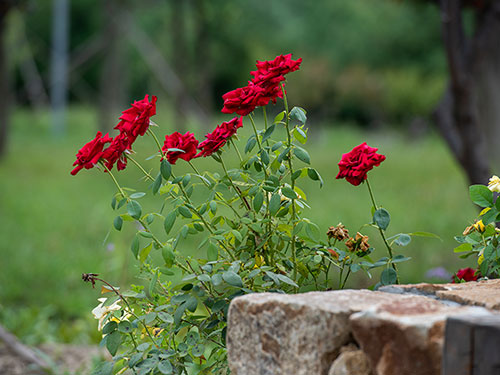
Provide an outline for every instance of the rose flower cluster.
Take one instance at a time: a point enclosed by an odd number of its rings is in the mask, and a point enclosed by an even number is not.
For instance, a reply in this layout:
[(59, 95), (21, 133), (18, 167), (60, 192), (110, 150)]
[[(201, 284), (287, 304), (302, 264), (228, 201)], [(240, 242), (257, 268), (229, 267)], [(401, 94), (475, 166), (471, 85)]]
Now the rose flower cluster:
[[(205, 140), (200, 143), (190, 131), (183, 134), (176, 132), (165, 136), (164, 144), (161, 150), (162, 154), (173, 165), (179, 158), (189, 162), (196, 157), (207, 157), (219, 151), (237, 131), (242, 125), (242, 116), (249, 115), (257, 106), (266, 106), (271, 100), (274, 104), (278, 97), (283, 98), (283, 82), (286, 74), (299, 69), (302, 59), (292, 60), (291, 54), (278, 56), (273, 60), (256, 62), (257, 70), (250, 73), (254, 77), (246, 87), (236, 89), (223, 95), (224, 105), (222, 112), (228, 114), (235, 113), (240, 116), (218, 125), (213, 131), (205, 136)], [(90, 169), (100, 162), (110, 171), (116, 163), (118, 170), (123, 170), (127, 164), (127, 155), (138, 136), (143, 136), (149, 128), (150, 122), (150, 117), (156, 114), (156, 95), (150, 100), (147, 94), (143, 100), (134, 102), (131, 107), (122, 113), (119, 124), (115, 127), (120, 133), (113, 139), (107, 134), (103, 136), (101, 132), (97, 133), (96, 138), (84, 145), (77, 153), (71, 174), (75, 175), (83, 168)]]

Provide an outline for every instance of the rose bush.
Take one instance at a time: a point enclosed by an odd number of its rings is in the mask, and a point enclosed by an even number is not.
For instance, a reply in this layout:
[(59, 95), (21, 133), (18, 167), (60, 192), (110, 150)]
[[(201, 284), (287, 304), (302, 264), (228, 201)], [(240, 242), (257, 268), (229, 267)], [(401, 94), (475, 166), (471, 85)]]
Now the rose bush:
[[(256, 292), (292, 293), (345, 287), (350, 275), (363, 270), (370, 278), (373, 268), (383, 268), (378, 286), (398, 282), (396, 263), (410, 259), (400, 254), (394, 256), (393, 247), (409, 245), (412, 236), (423, 233), (400, 233), (386, 238), (390, 217), (388, 211), (377, 205), (366, 174), (386, 158), (364, 143), (342, 157), (338, 178), (345, 178), (354, 185), (367, 184), (373, 204), (370, 223), (364, 227), (374, 227), (382, 237), (389, 255), (375, 260), (371, 258), (375, 253), (367, 235), (357, 231), (353, 238), (342, 224), (323, 230), (305, 216), (308, 208), (307, 196), (299, 184), (305, 179), (316, 181), (321, 187), (324, 183), (320, 174), (312, 165), (310, 155), (303, 146), (307, 142), (306, 111), (298, 106), (289, 109), (285, 87), (286, 75), (299, 69), (302, 59), (293, 60), (291, 55), (281, 55), (270, 61), (258, 61), (248, 85), (225, 94), (223, 113), (239, 115), (220, 124), (200, 142), (192, 132), (169, 134), (162, 144), (153, 130), (151, 118), (156, 112), (156, 96), (147, 96), (124, 111), (116, 128), (120, 133), (114, 138), (100, 134), (77, 153), (74, 174), (83, 168), (99, 168), (111, 178), (117, 189), (110, 206), (118, 212), (113, 224), (118, 232), (129, 222), (139, 226), (131, 245), (131, 251), (140, 266), (139, 277), (146, 281), (123, 292), (96, 274), (83, 274), (84, 281), (104, 283), (111, 295), (94, 310), (102, 324), (103, 342), (114, 359), (98, 368), (99, 375), (130, 370), (137, 374), (227, 374), (225, 342), (227, 313), (230, 301), (239, 295)], [(148, 182), (141, 187), (143, 191), (122, 187), (112, 170), (115, 163), (119, 172), (132, 164), (140, 170)], [(154, 172), (135, 159), (132, 147), (138, 136), (150, 135), (157, 150), (156, 157), (148, 158)], [(282, 99), (284, 109), (277, 114), (271, 122), (268, 118), (265, 105), (277, 102)], [(208, 157), (213, 160), (213, 169), (199, 172), (195, 160)], [(157, 210), (147, 213), (140, 202), (149, 196), (158, 201)], [(238, 139), (238, 130), (243, 126), (249, 126), (253, 134), (244, 142)], [(259, 129), (253, 116), (257, 107), (263, 107), (263, 126)], [(193, 172), (179, 174), (174, 165), (186, 162)], [(186, 240), (190, 236), (198, 245), (198, 249), (189, 249)], [(238, 162), (226, 165), (229, 156)]]

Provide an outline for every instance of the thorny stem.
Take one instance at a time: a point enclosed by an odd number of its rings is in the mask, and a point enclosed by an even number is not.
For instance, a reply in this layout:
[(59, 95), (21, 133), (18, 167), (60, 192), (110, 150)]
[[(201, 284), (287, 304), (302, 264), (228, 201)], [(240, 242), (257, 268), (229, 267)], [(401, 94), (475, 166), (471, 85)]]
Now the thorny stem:
[[(187, 203), (189, 203), (191, 207), (190, 208), (202, 221), (207, 229), (212, 235), (214, 232), (211, 226), (199, 212), (196, 208), (195, 208), (181, 183), (178, 184), (178, 185)], [(218, 240), (219, 243), (226, 251), (229, 254), (233, 261), (237, 259), (235, 256), (222, 241)], [(171, 175), (175, 178), (173, 174)]]
[(127, 155), (127, 159), (131, 160), (138, 168), (142, 171), (146, 178), (150, 179), (152, 181), (156, 180), (133, 158)]
[(148, 128), (147, 132), (152, 136), (159, 150), (159, 152), (163, 155), (161, 156), (165, 156), (166, 153), (163, 152), (161, 144), (156, 136), (153, 131), (149, 128)]
[(230, 143), (231, 143), (234, 149), (235, 149), (238, 156), (240, 163), (240, 167), (243, 162), (243, 160), (239, 150), (236, 146), (234, 142), (232, 136), (230, 139)]
[(246, 199), (242, 196), (240, 189), (239, 189), (235, 186), (233, 181), (229, 175), (227, 169), (223, 160), (221, 156), (219, 154), (219, 159), (226, 176), (231, 184), (233, 188), (236, 192), (248, 210), (251, 211), (250, 205), (249, 204)]
[[(383, 230), (377, 224), (377, 227), (379, 231), (385, 245), (388, 251), (391, 262), (393, 258), (392, 248), (388, 243)], [(368, 177), (365, 181), (368, 188), (368, 189), (372, 203), (376, 210), (378, 209), (371, 186), (369, 182)], [(399, 284), (399, 276), (397, 273), (397, 268), (395, 264), (391, 263), (392, 267), (396, 273), (396, 283)]]
[(99, 281), (103, 283), (109, 287), (126, 305), (128, 309), (128, 313), (134, 316), (143, 326), (147, 334), (155, 346), (159, 349), (159, 346), (151, 335), (148, 328), (145, 323), (141, 320), (139, 318), (133, 311), (127, 300), (123, 296), (116, 288), (106, 281), (100, 278), (95, 274), (83, 274), (82, 279), (86, 282), (91, 282), (93, 287), (95, 285), (95, 281)]
[[(291, 149), (292, 145), (291, 137), (291, 133), (289, 127), (289, 110), (286, 93), (283, 85), (281, 85), (283, 95), (283, 99), (285, 108), (285, 125), (287, 133), (287, 147)], [(297, 263), (296, 254), (295, 235), (293, 235), (291, 240), (292, 240), (291, 247), (292, 245), (292, 259), (294, 266), (293, 275), (293, 279), (296, 283), (297, 279)], [(296, 221), (296, 214), (295, 199), (292, 199), (292, 233), (296, 232), (295, 231)], [(291, 176), (294, 173), (293, 168), (291, 155), (289, 153), (288, 160), (288, 164)], [(295, 186), (295, 180), (291, 178), (291, 189), (294, 190)]]
[[(241, 219), (241, 216), (232, 205), (227, 202), (219, 192), (215, 192), (215, 194), (225, 206), (229, 207), (234, 213), (237, 217)], [(202, 176), (198, 170), (195, 166), (191, 161), (188, 161), (189, 166), (190, 165), (197, 175)], [(203, 179), (202, 178), (203, 183), (208, 187), (211, 186)]]
[[(127, 201), (128, 202), (130, 202), (130, 198), (128, 196), (121, 187), (116, 179), (110, 170), (106, 167), (104, 163), (100, 162), (103, 167), (108, 173), (117, 187), (120, 193)], [(163, 247), (163, 244), (159, 240), (151, 231), (148, 227), (148, 226), (143, 220), (139, 218), (140, 219), (136, 219), (143, 227), (144, 229), (152, 235), (152, 238), (158, 247)]]

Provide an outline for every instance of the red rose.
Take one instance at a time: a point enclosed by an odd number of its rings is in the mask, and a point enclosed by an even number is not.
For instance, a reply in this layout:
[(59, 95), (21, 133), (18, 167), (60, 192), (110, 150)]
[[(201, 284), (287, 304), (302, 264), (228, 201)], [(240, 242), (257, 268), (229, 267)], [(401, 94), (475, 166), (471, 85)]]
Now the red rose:
[(111, 143), (103, 152), (102, 157), (106, 162), (105, 164), (108, 169), (111, 170), (114, 164), (117, 162), (117, 169), (122, 170), (126, 167), (127, 163), (127, 159), (124, 153), (129, 147), (129, 141), (125, 133), (121, 133), (113, 139)]
[(224, 101), (224, 105), (222, 111), (223, 113), (230, 114), (235, 113), (241, 116), (246, 116), (254, 110), (256, 106), (261, 105), (262, 101), (260, 100), (261, 96), (260, 93), (263, 93), (263, 89), (255, 85), (251, 81), (246, 87), (238, 88), (227, 93), (222, 96)]
[(71, 172), (72, 175), (76, 175), (82, 168), (89, 169), (93, 168), (102, 157), (103, 153), (102, 151), (105, 144), (111, 142), (112, 138), (107, 134), (103, 137), (101, 132), (98, 131), (95, 138), (86, 144), (78, 151), (76, 155), (77, 159), (73, 164), (73, 166), (77, 166)]
[(201, 156), (206, 157), (211, 155), (225, 145), (228, 139), (232, 136), (236, 134), (238, 128), (242, 127), (242, 117), (236, 117), (228, 122), (224, 122), (220, 125), (216, 127), (214, 131), (205, 135), (206, 139), (198, 145), (198, 149), (201, 150), (196, 156), (197, 157)]
[(458, 280), (471, 281), (477, 281), (478, 277), (478, 273), (477, 275), (475, 270), (469, 267), (467, 268), (459, 269), (453, 277), (451, 282), (455, 283), (456, 277)]
[(256, 65), (258, 70), (251, 72), (254, 77), (246, 87), (238, 88), (223, 95), (224, 103), (222, 112), (230, 114), (236, 113), (242, 116), (248, 115), (258, 106), (265, 106), (271, 101), (275, 102), (278, 97), (283, 98), (281, 86), (281, 82), (285, 80), (285, 74), (298, 70), (303, 59), (291, 60), (291, 54), (287, 55), (281, 55), (270, 61), (258, 61)]
[(298, 70), (302, 61), (302, 57), (296, 60), (292, 60), (292, 54), (280, 55), (271, 61), (257, 61), (257, 70), (250, 73), (254, 76), (253, 82), (257, 84), (257, 81), (261, 86), (278, 84), (285, 79), (284, 76), (289, 73)]
[[(163, 152), (167, 152), (166, 158), (170, 164), (174, 164), (180, 158), (186, 161), (192, 160), (195, 156), (197, 151), (198, 141), (195, 137), (193, 133), (187, 132), (183, 135), (178, 132), (174, 132), (174, 133), (170, 135), (166, 135), (164, 145), (162, 148)], [(183, 150), (184, 151), (167, 151), (172, 148)]]
[(341, 161), (338, 163), (339, 167), (339, 172), (336, 178), (339, 179), (344, 178), (349, 182), (355, 186), (357, 186), (367, 179), (367, 172), (371, 170), (374, 166), (378, 166), (386, 159), (385, 155), (377, 154), (378, 148), (369, 147), (365, 142), (362, 144), (357, 146), (351, 151), (349, 153), (343, 154)]
[(156, 105), (157, 97), (153, 95), (150, 103), (149, 98), (147, 94), (144, 99), (139, 101), (135, 101), (132, 105), (132, 107), (122, 112), (120, 119), (120, 123), (114, 128), (119, 130), (121, 133), (125, 133), (129, 142), (129, 148), (139, 135), (144, 135), (148, 128), (150, 123), (150, 117), (156, 114)]

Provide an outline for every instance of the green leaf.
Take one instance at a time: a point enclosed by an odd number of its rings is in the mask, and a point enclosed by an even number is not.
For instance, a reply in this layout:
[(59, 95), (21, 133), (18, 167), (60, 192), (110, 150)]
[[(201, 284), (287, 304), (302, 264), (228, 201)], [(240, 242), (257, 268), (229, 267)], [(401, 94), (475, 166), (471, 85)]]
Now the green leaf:
[(453, 252), (454, 251), (455, 253), (471, 251), (473, 247), (472, 244), (468, 243), (464, 243), (454, 248)]
[(135, 258), (136, 259), (137, 259), (139, 251), (140, 244), (139, 237), (136, 235), (133, 240), (131, 246), (131, 250)]
[(211, 282), (211, 277), (208, 275), (206, 274), (202, 274), (197, 277), (198, 279), (199, 280), (203, 282)]
[(305, 163), (310, 164), (310, 157), (307, 151), (304, 149), (297, 146), (293, 149), (294, 154), (297, 158)]
[(196, 297), (192, 296), (190, 296), (186, 302), (186, 309), (190, 311), (191, 312), (195, 312), (198, 305), (198, 301)]
[(381, 274), (381, 283), (384, 285), (391, 285), (396, 283), (397, 279), (397, 275), (396, 271), (392, 268), (386, 268)]
[(118, 326), (117, 322), (113, 321), (110, 321), (103, 327), (102, 332), (104, 334), (108, 334), (116, 330)]
[(399, 254), (392, 259), (392, 263), (398, 263), (410, 260), (412, 259), (409, 257), (407, 257), (403, 256), (405, 255)]
[(407, 246), (411, 241), (411, 237), (407, 234), (400, 234), (398, 238), (395, 241), (396, 244), (400, 246)]
[(146, 193), (142, 192), (137, 192), (132, 194), (131, 193), (130, 198), (134, 199), (138, 199), (146, 195)]
[(198, 344), (194, 346), (191, 351), (193, 356), (196, 357), (201, 357), (203, 354), (205, 350), (205, 349), (204, 345), (200, 344)]
[(171, 211), (165, 218), (164, 223), (164, 227), (166, 234), (169, 234), (175, 222), (177, 216), (175, 211)]
[(323, 180), (320, 174), (313, 168), (307, 168), (307, 173), (310, 179), (311, 179), (315, 181), (319, 181), (320, 183), (320, 187), (324, 186), (323, 185)]
[(243, 285), (241, 277), (233, 271), (228, 270), (230, 271), (225, 271), (222, 275), (222, 279), (227, 283), (232, 286), (239, 287), (243, 287)]
[(123, 223), (123, 220), (121, 216), (117, 216), (114, 220), (113, 224), (116, 230), (121, 231)]
[(488, 207), (493, 205), (493, 194), (486, 186), (482, 185), (473, 185), (469, 187), (469, 191), (470, 197), (473, 202), (481, 207)]
[(248, 140), (245, 146), (244, 152), (247, 153), (251, 152), (252, 150), (255, 146), (257, 142), (255, 138), (255, 136), (251, 136)]
[(441, 240), (441, 238), (437, 235), (429, 232), (417, 231), (418, 232), (407, 233), (411, 236), (425, 237), (434, 238)]
[(293, 280), (286, 276), (281, 274), (276, 274), (276, 276), (280, 281), (292, 286), (297, 287), (299, 286), (293, 281)]
[(281, 190), (282, 194), (286, 197), (290, 199), (297, 199), (297, 195), (295, 191), (288, 187), (283, 187)]
[(161, 173), (159, 173), (156, 178), (153, 184), (152, 185), (152, 189), (153, 195), (156, 195), (160, 188), (161, 187), (162, 179)]
[(210, 242), (207, 249), (207, 260), (212, 261), (216, 261), (218, 258), (218, 246), (215, 244), (211, 242)]
[(191, 212), (187, 207), (183, 206), (179, 206), (178, 209), (179, 214), (180, 214), (186, 218), (190, 218), (192, 217), (192, 213)]
[(376, 210), (373, 216), (373, 220), (376, 225), (382, 230), (386, 230), (389, 225), (390, 221), (390, 215), (388, 211), (383, 208), (381, 208)]
[(170, 268), (174, 265), (175, 259), (175, 254), (173, 250), (172, 245), (168, 244), (162, 249), (161, 250), (161, 254), (165, 263), (165, 265), (169, 268)]
[(217, 210), (217, 202), (212, 200), (209, 205), (210, 207), (210, 211), (214, 214), (216, 214)]
[(128, 333), (132, 332), (133, 326), (132, 328), (132, 324), (128, 321), (121, 321), (118, 325), (118, 331), (119, 331), (123, 333)]
[(120, 332), (116, 331), (114, 331), (106, 336), (106, 347), (111, 355), (114, 356), (116, 353), (121, 343), (122, 339)]
[(320, 238), (320, 233), (319, 228), (316, 224), (312, 223), (306, 223), (305, 231), (307, 236), (312, 240), (316, 242), (318, 242)]
[(290, 152), (291, 148), (292, 147), (288, 147), (281, 151), (282, 152), (278, 155), (277, 160), (277, 161), (281, 163), (288, 154)]
[(263, 143), (270, 138), (275, 129), (275, 124), (272, 124), (272, 125), (268, 127), (263, 136), (261, 142)]
[(171, 174), (171, 164), (166, 160), (168, 159), (163, 159), (161, 162), (160, 166), (160, 170), (162, 177), (166, 180), (168, 180), (170, 178)]
[(279, 149), (283, 144), (284, 143), (280, 141), (276, 143), (271, 147), (271, 149), (273, 152)]
[(279, 193), (274, 193), (271, 198), (269, 202), (269, 213), (274, 216), (276, 214), (280, 207), (281, 203), (281, 198)]
[(253, 207), (255, 211), (256, 212), (258, 213), (263, 205), (264, 197), (263, 193), (260, 191), (258, 192), (257, 192), (253, 199)]
[(222, 275), (217, 273), (218, 274), (214, 274), (211, 278), (212, 278), (212, 284), (215, 286), (217, 286), (221, 284), (223, 280), (222, 279)]
[(141, 250), (139, 253), (139, 260), (140, 260), (142, 264), (147, 258), (152, 249), (152, 243), (142, 249)]
[(158, 369), (161, 373), (165, 375), (169, 375), (173, 373), (173, 368), (171, 364), (168, 360), (163, 360), (158, 363)]
[(136, 201), (135, 200), (131, 200), (127, 205), (127, 211), (129, 215), (135, 219), (140, 219), (142, 211), (141, 205)]
[(291, 179), (294, 180), (295, 180), (301, 176), (302, 172), (303, 171), (299, 169), (299, 170), (294, 171), (292, 175), (291, 174)]
[(266, 150), (262, 149), (260, 153), (262, 163), (267, 166), (270, 162), (269, 154), (268, 154)]
[(482, 216), (482, 221), (485, 226), (495, 221), (498, 212), (495, 206), (493, 208), (489, 210), (484, 214)]
[(294, 107), (290, 112), (289, 116), (291, 120), (296, 120), (303, 124), (307, 121), (306, 112), (303, 108), (299, 107)]
[(106, 361), (108, 362), (103, 362), (96, 366), (92, 372), (91, 375), (112, 375), (113, 370), (114, 362), (112, 362)]
[(277, 123), (283, 120), (283, 119), (285, 115), (285, 111), (281, 111), (283, 112), (278, 113), (275, 118), (274, 117), (273, 123)]
[(183, 186), (186, 187), (189, 183), (191, 180), (191, 175), (189, 174), (187, 174), (183, 177), (182, 182)]
[(301, 127), (295, 127), (293, 131), (293, 134), (296, 140), (297, 139), (300, 143), (305, 144), (307, 141), (307, 135)]

